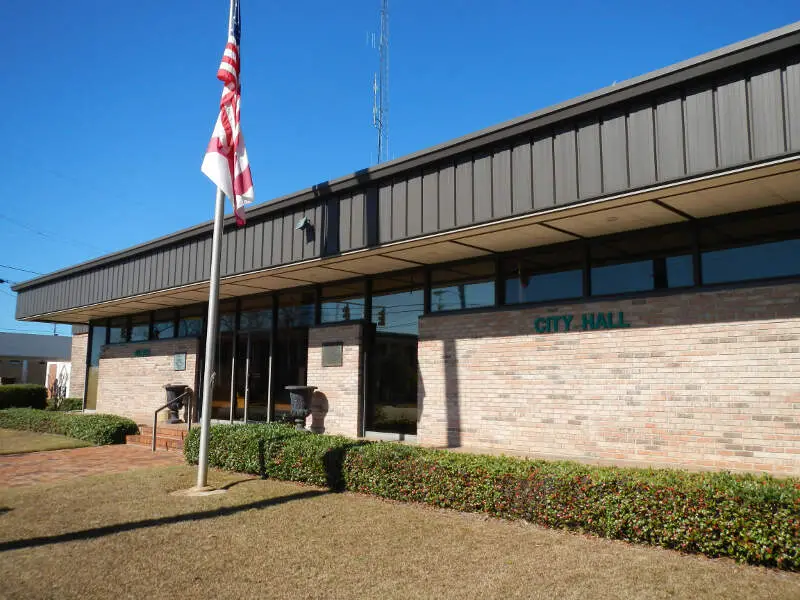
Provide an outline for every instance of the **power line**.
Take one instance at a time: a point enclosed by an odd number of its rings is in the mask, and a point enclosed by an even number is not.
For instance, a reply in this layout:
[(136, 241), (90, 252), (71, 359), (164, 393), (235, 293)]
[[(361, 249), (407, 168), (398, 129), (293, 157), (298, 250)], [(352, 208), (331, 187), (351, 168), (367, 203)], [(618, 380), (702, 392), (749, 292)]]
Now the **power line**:
[(23, 272), (29, 273), (37, 275), (42, 275), (42, 273), (27, 269), (6, 265), (0, 264), (0, 268), (4, 268), (13, 270)]
[(0, 218), (6, 221), (29, 231), (46, 239), (52, 239), (62, 243), (66, 243), (75, 246), (82, 246), (98, 252), (105, 252), (105, 250), (84, 242), (74, 241), (64, 237), (64, 235), (37, 229), (17, 220), (2, 214), (0, 214)]

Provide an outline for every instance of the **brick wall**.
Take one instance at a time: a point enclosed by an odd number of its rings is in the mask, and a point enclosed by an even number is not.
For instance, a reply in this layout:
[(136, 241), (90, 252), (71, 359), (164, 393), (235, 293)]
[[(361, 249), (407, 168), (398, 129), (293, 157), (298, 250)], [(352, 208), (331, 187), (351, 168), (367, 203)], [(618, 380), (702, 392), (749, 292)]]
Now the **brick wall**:
[(85, 390), (86, 362), (88, 343), (88, 333), (78, 334), (73, 333), (72, 339), (71, 356), (71, 367), (69, 389), (68, 393), (69, 397), (83, 398)]
[[(363, 326), (359, 324), (347, 324), (339, 326), (327, 326), (309, 330), (309, 337), (307, 383), (318, 387), (312, 406), (312, 415), (307, 423), (313, 426), (320, 415), (324, 414), (324, 433), (359, 436), (361, 422), (359, 362)], [(342, 351), (342, 367), (322, 367), (322, 344), (327, 342), (341, 342), (343, 346)]]
[[(141, 343), (135, 343), (104, 346), (100, 355), (97, 413), (110, 413), (131, 417), (141, 423), (151, 423), (155, 409), (164, 404), (166, 398), (163, 386), (167, 384), (182, 384), (190, 386), (194, 391), (199, 341), (193, 338), (179, 338)], [(186, 352), (186, 370), (174, 371), (173, 354)], [(150, 356), (134, 356), (137, 350), (149, 350)]]
[[(686, 466), (692, 468), (755, 470), (800, 475), (800, 283), (610, 301), (422, 318), (420, 324), (419, 442), (587, 461)], [(621, 311), (627, 327), (582, 332), (582, 313), (611, 313), (616, 325)], [(564, 332), (564, 321), (552, 318), (561, 315), (575, 315), (569, 332)]]

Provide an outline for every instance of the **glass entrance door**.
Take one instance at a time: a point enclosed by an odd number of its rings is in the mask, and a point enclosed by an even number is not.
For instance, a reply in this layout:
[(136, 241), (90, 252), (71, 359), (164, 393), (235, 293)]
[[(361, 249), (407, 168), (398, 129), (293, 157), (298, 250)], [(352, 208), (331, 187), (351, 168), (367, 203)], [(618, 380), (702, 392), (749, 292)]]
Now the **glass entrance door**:
[(288, 418), (292, 412), (288, 393), (285, 388), (290, 385), (306, 385), (308, 342), (308, 328), (294, 328), (292, 329), (282, 329), (276, 337), (273, 376), (274, 420), (280, 420)]
[(236, 366), (236, 405), (234, 411), (234, 419), (244, 421), (268, 421), (271, 342), (270, 333), (254, 332), (240, 334), (237, 345)]

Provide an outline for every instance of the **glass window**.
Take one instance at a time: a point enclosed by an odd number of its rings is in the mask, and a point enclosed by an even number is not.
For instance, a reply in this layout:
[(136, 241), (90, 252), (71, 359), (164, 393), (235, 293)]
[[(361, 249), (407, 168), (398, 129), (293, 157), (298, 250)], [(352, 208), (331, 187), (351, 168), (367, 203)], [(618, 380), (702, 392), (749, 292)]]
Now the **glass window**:
[(176, 309), (163, 309), (155, 312), (153, 321), (151, 339), (157, 340), (173, 338), (175, 335), (175, 321), (177, 314)]
[(364, 299), (365, 287), (363, 281), (353, 283), (345, 283), (327, 286), (322, 289), (321, 310), (321, 323), (327, 323), (343, 322), (364, 319)]
[(99, 362), (102, 348), (106, 341), (106, 326), (91, 325), (90, 330), (90, 338), (89, 342), (90, 352), (88, 356), (88, 362), (86, 374), (86, 383), (85, 408), (89, 410), (96, 410), (98, 385), (99, 381)]
[(372, 311), (372, 320), (379, 332), (418, 335), (418, 320), (424, 311), (424, 274), (420, 271), (411, 273), (387, 276), (373, 282)]
[(109, 324), (109, 343), (112, 344), (126, 343), (130, 341), (130, 329), (128, 319), (127, 317), (118, 317), (111, 320)]
[(240, 326), (240, 331), (252, 331), (257, 330), (262, 331), (271, 330), (272, 326), (272, 314), (273, 300), (271, 296), (261, 296), (249, 297), (241, 299)]
[(135, 342), (146, 341), (149, 339), (150, 323), (150, 313), (140, 313), (131, 317), (130, 341)]
[(314, 325), (315, 292), (312, 290), (285, 293), (281, 294), (278, 299), (278, 328), (284, 328), (310, 327)]
[(181, 308), (179, 312), (178, 330), (177, 337), (197, 337), (202, 336), (204, 325), (204, 314), (205, 310), (203, 305), (195, 305), (193, 306)]
[(493, 306), (495, 302), (495, 287), (494, 280), (495, 266), (493, 261), (482, 261), (474, 263), (467, 263), (444, 269), (434, 269), (431, 274), (432, 287), (431, 292), (431, 308), (432, 312)]
[(691, 253), (692, 237), (689, 228), (669, 226), (639, 231), (593, 242), (591, 248), (591, 295), (619, 294), (693, 285), (693, 270)]
[(234, 331), (236, 323), (236, 300), (229, 300), (227, 301), (220, 302), (218, 310), (218, 332), (222, 333)]
[(582, 271), (584, 250), (580, 244), (569, 243), (545, 248), (536, 249), (526, 254), (508, 258), (503, 263), (503, 274), (507, 304), (513, 304), (577, 298), (583, 295), (583, 280)]
[(778, 277), (800, 275), (800, 239), (794, 239), (706, 252), (701, 255), (703, 283), (710, 284)]

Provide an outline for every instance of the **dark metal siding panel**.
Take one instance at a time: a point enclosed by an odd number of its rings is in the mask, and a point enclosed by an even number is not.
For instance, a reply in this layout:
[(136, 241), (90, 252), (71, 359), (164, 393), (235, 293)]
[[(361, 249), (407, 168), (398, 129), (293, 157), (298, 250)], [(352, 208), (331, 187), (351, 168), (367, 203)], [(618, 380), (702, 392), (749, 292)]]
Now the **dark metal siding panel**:
[(406, 180), (397, 180), (392, 187), (392, 233), (391, 240), (398, 240), (406, 237), (406, 212), (407, 208), (406, 185)]
[(687, 160), (687, 169), (689, 174), (697, 173), (711, 170), (717, 166), (716, 153), (715, 126), (713, 94), (713, 90), (705, 90), (690, 94), (687, 94), (684, 103), (686, 140)]
[(504, 149), (495, 153), (492, 157), (492, 200), (493, 218), (502, 218), (512, 215), (512, 184), (511, 149)]
[(183, 274), (182, 279), (185, 285), (195, 281), (194, 274), (194, 261), (196, 249), (196, 239), (184, 244), (184, 255), (182, 264), (183, 268)]
[(555, 194), (556, 204), (565, 204), (578, 200), (576, 152), (576, 138), (574, 129), (560, 132), (555, 136), (553, 146), (555, 181)]
[(292, 239), (292, 263), (303, 259), (303, 239), (305, 235), (305, 231), (296, 229), (296, 225), (304, 215), (304, 210), (301, 209), (293, 211), (290, 222)]
[(600, 126), (597, 122), (579, 127), (577, 134), (577, 160), (578, 188), (582, 199), (598, 196), (602, 193), (603, 187), (601, 153)]
[(350, 240), (352, 249), (361, 248), (365, 247), (365, 228), (364, 224), (365, 204), (364, 192), (357, 192), (352, 196), (351, 203), (351, 225)]
[(473, 173), (473, 192), (474, 214), (475, 222), (484, 222), (492, 219), (492, 168), (491, 155), (486, 153), (476, 155), (474, 160)]
[(245, 249), (247, 232), (250, 228), (246, 227), (237, 227), (235, 230), (235, 267), (234, 272), (239, 273), (243, 272), (245, 267)]
[(429, 171), (423, 174), (422, 191), (422, 232), (426, 234), (438, 231), (439, 227), (439, 218), (440, 202), (438, 185), (439, 171)]
[(262, 267), (264, 234), (264, 220), (254, 224), (251, 236), (252, 243), (251, 241), (252, 249), (251, 247), (250, 269), (257, 269)]
[(313, 236), (310, 244), (307, 244), (304, 255), (305, 258), (316, 258), (321, 256), (322, 241), (321, 228), (324, 222), (323, 213), (323, 206), (321, 202), (317, 202), (313, 208)]
[(455, 175), (455, 165), (444, 166), (439, 172), (438, 179), (438, 195), (439, 199), (438, 206), (438, 226), (440, 230), (446, 230), (455, 227), (456, 222), (455, 193), (456, 188)]
[(131, 267), (130, 278), (130, 285), (128, 291), (128, 295), (135, 295), (139, 293), (140, 267), (140, 259), (137, 258), (130, 262)]
[(378, 195), (379, 231), (378, 239), (380, 243), (385, 243), (392, 240), (392, 184), (383, 184), (379, 186)]
[(271, 262), (271, 266), (275, 266), (281, 264), (283, 261), (283, 219), (281, 215), (277, 215), (272, 218), (273, 238)]
[(266, 219), (262, 225), (263, 236), (260, 263), (258, 268), (264, 268), (269, 267), (272, 263), (273, 241), (273, 219)]
[(717, 146), (720, 166), (729, 166), (747, 162), (750, 157), (750, 145), (748, 129), (746, 84), (744, 79), (718, 86), (716, 93), (716, 118)]
[(784, 76), (784, 88), (785, 100), (788, 138), (787, 146), (790, 151), (795, 151), (800, 150), (800, 63), (787, 66)]
[(338, 201), (339, 227), (339, 248), (341, 252), (346, 252), (352, 249), (351, 239), (352, 199), (350, 196), (341, 196)]
[(169, 270), (168, 249), (159, 249), (158, 258), (158, 289), (164, 289), (168, 287), (168, 272)]
[(226, 240), (227, 252), (223, 274), (230, 275), (236, 272), (237, 246), (238, 227), (227, 231), (224, 238)]
[(750, 103), (752, 123), (752, 138), (753, 158), (759, 159), (776, 155), (785, 151), (784, 129), (784, 113), (781, 74), (780, 70), (776, 69), (753, 76), (750, 81)]
[(177, 275), (179, 266), (178, 259), (178, 247), (171, 247), (169, 253), (169, 286), (174, 288), (177, 284)]
[(533, 209), (542, 209), (552, 207), (555, 203), (553, 144), (553, 138), (549, 136), (534, 140), (532, 150)]
[(422, 231), (422, 179), (421, 174), (416, 173), (408, 178), (407, 189), (407, 228), (406, 235), (409, 237), (420, 235)]
[(293, 262), (293, 251), (294, 225), (293, 214), (288, 212), (283, 215), (282, 232), (283, 239), (281, 264), (287, 264)]
[(378, 190), (377, 186), (371, 186), (366, 189), (365, 200), (365, 236), (366, 234), (365, 244), (371, 247), (378, 244), (379, 226), (379, 221)]
[[(628, 171), (627, 124), (625, 115), (619, 115), (603, 121), (601, 128), (603, 191), (608, 194), (629, 188)], [(580, 191), (583, 197), (583, 190)]]
[(512, 214), (520, 214), (529, 212), (533, 207), (532, 170), (531, 143), (524, 142), (515, 146), (512, 150), (511, 163), (512, 183), (511, 187), (512, 191)]
[(184, 284), (183, 274), (184, 270), (184, 245), (182, 244), (175, 248), (175, 272), (173, 282), (173, 286), (179, 286)]
[(630, 185), (636, 188), (656, 182), (656, 157), (654, 127), (654, 112), (651, 106), (631, 112), (628, 116), (628, 152)]
[(471, 159), (465, 159), (458, 162), (455, 167), (455, 204), (456, 226), (460, 226), (472, 224), (474, 220), (473, 205), (473, 164)]
[(325, 237), (325, 254), (330, 255), (340, 252), (340, 206), (339, 199), (331, 197), (326, 200)]
[(198, 280), (197, 274), (198, 258), (198, 241), (195, 240), (190, 244), (188, 252), (187, 269), (188, 269), (187, 280), (193, 283)]
[(662, 181), (685, 176), (684, 126), (682, 106), (682, 101), (679, 97), (659, 103), (656, 109), (656, 149), (658, 178)]
[(157, 255), (154, 253), (149, 253), (147, 257), (146, 265), (147, 279), (147, 287), (148, 291), (153, 291), (157, 289)]

